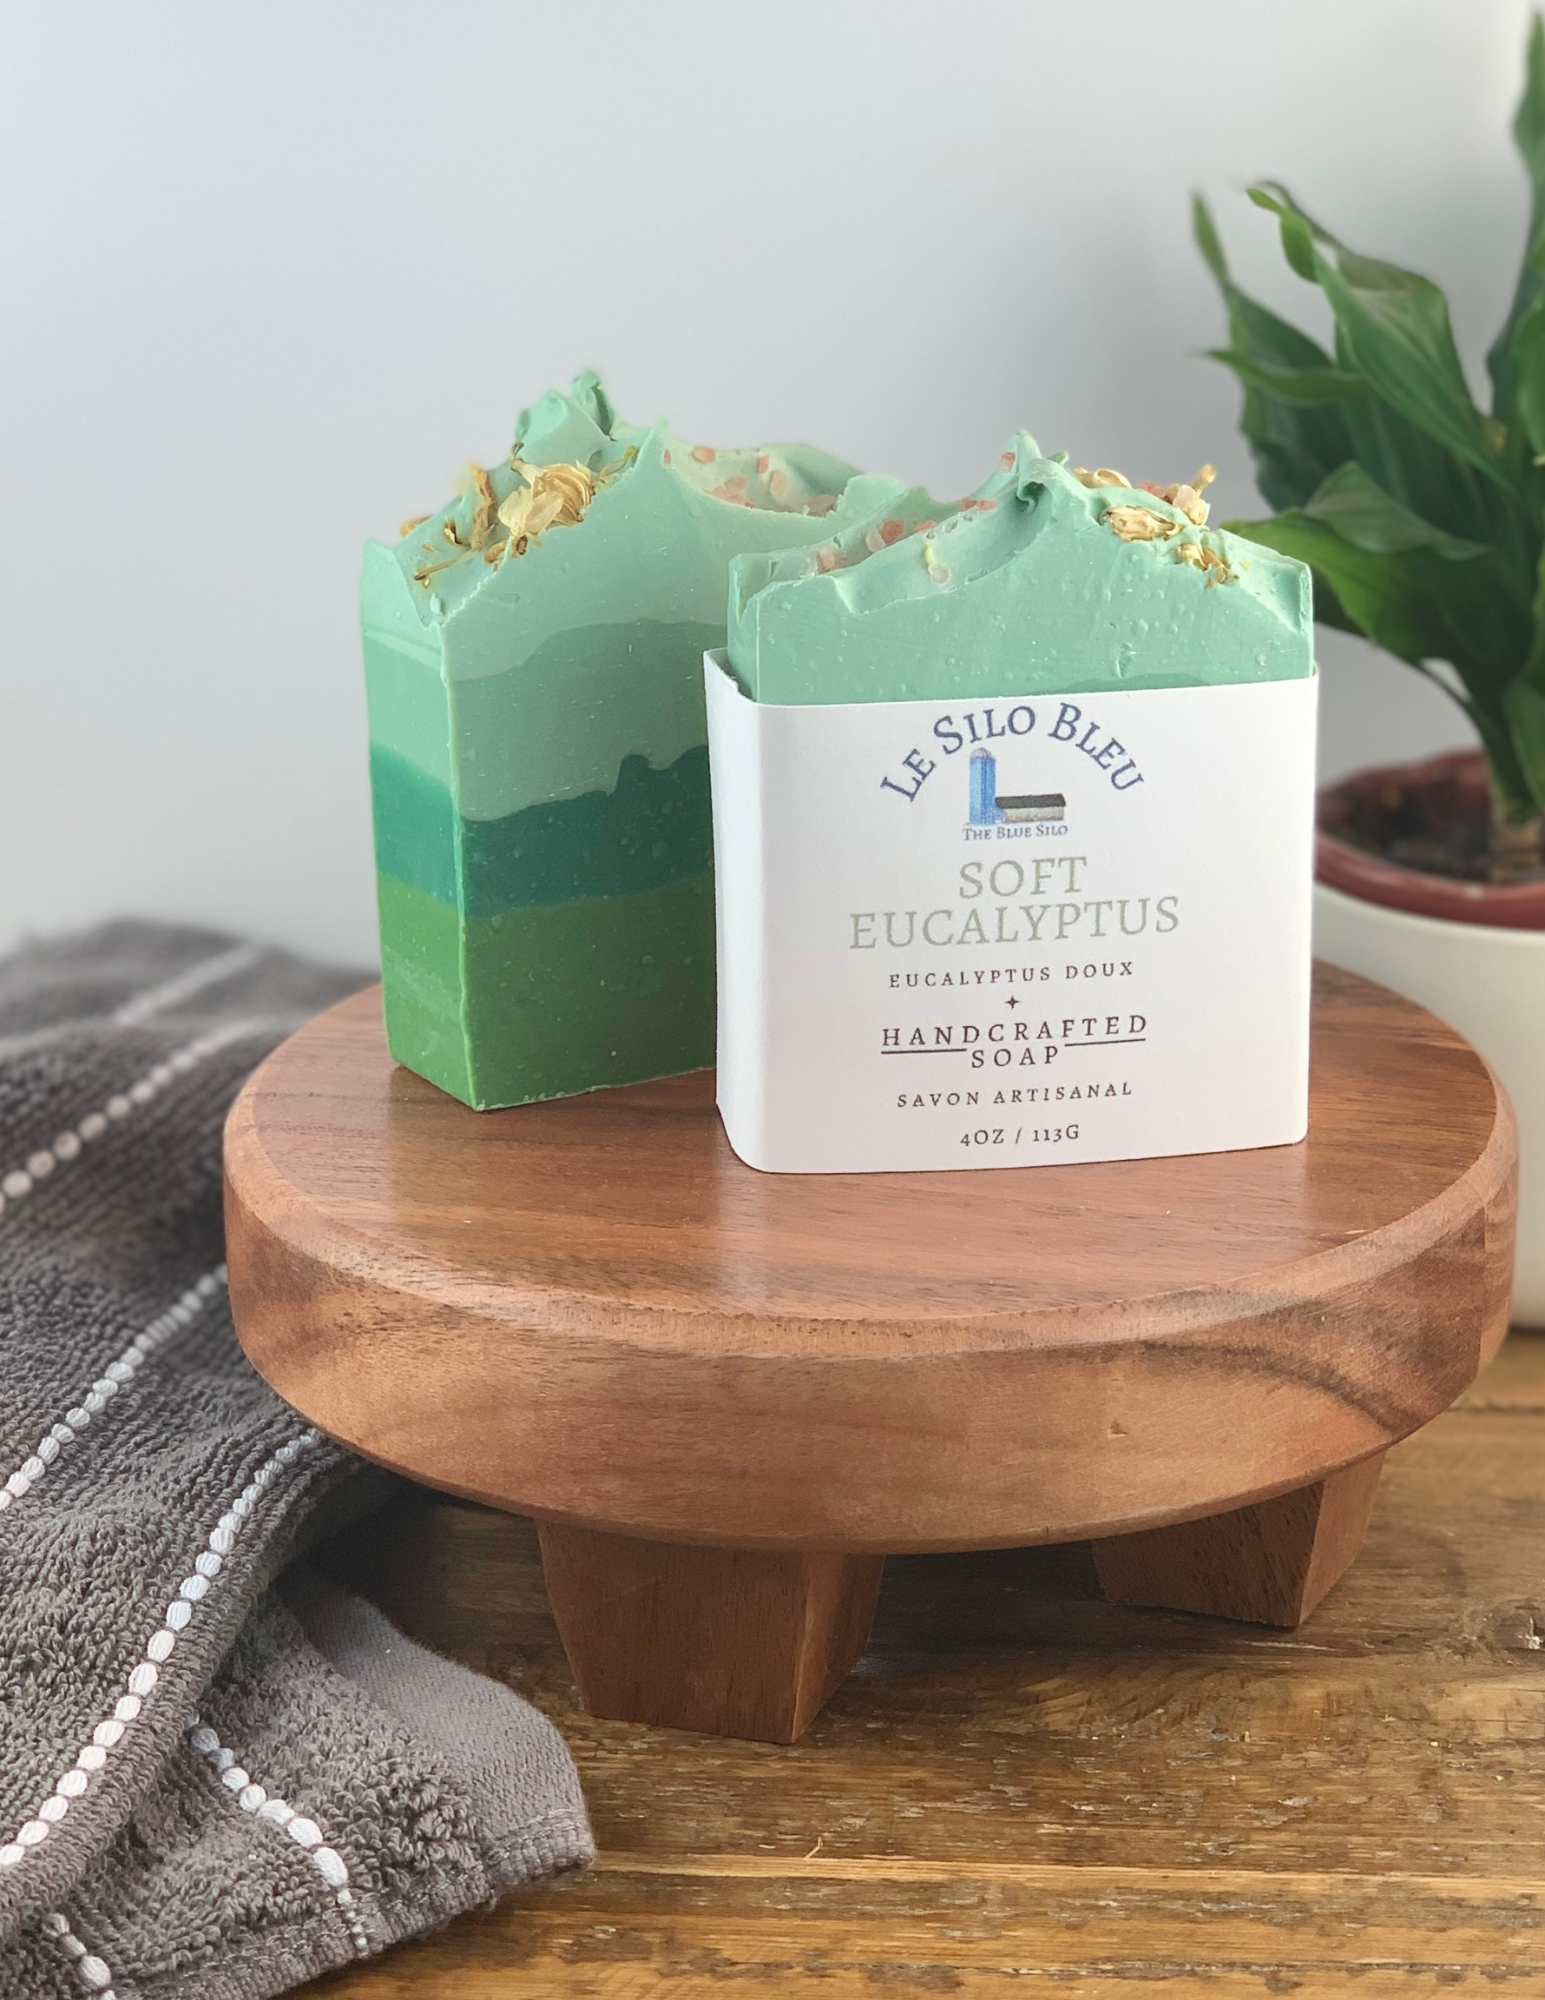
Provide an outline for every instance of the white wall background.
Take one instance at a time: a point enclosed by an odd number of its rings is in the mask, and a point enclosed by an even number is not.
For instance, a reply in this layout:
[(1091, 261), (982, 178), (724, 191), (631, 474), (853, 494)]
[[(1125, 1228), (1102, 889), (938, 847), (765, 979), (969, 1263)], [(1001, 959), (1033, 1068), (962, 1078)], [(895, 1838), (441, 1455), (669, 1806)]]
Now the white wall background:
[[(0, 317), (0, 942), (125, 911), (195, 919), (358, 960), (375, 950), (354, 591), (361, 540), (441, 501), (465, 459), (506, 451), (516, 408), (587, 363), (601, 365), (623, 410), (722, 443), (797, 436), (945, 491), (968, 489), (1019, 424), (1081, 461), (1173, 478), (1214, 457), (1224, 514), (1255, 506), (1230, 381), (1197, 351), (1221, 341), (1221, 312), (1188, 238), (1188, 192), (1210, 193), (1243, 277), (1279, 305), (1306, 311), (1312, 296), (1281, 269), (1271, 226), (1236, 192), (1252, 175), (1277, 175), (1352, 243), (1421, 267), (1449, 286), (1465, 356), (1478, 365), (1511, 286), (1526, 204), (1507, 138), (1526, 21), (1525, 0), (1243, 0), (1199, 13), (1129, 0), (508, 0), (501, 6), (374, 0), (83, 0), (7, 10), (0, 73), (3, 301)], [(1326, 771), (1461, 740), (1461, 716), (1410, 672), (1334, 638), (1325, 644)]]

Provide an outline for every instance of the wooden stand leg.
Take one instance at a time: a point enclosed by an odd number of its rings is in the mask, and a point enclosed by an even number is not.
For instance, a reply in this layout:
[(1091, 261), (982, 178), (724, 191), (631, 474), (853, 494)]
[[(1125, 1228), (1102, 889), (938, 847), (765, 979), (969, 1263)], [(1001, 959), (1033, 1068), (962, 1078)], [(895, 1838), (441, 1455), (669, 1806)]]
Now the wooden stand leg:
[(1092, 1548), (1104, 1595), (1116, 1602), (1183, 1610), (1290, 1628), (1302, 1621), (1349, 1566), (1362, 1544), (1383, 1459), (1383, 1453), (1311, 1485), (1237, 1511), (1169, 1527), (1096, 1541)]
[(662, 1543), (544, 1523), (538, 1530), (547, 1589), (571, 1667), (587, 1708), (596, 1716), (772, 1742), (792, 1742), (799, 1737), (865, 1648), (883, 1570), (884, 1557), (740, 1551)]

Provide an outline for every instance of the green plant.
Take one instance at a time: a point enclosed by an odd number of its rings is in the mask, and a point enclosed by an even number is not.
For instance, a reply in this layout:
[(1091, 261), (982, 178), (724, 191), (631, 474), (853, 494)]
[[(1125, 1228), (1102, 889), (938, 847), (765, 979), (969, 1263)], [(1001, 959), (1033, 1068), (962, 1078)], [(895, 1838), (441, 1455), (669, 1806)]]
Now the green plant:
[[(1199, 197), (1194, 206), (1195, 238), (1224, 295), (1230, 345), (1214, 355), (1234, 371), (1243, 389), (1241, 427), (1252, 448), (1260, 491), (1277, 513), (1267, 520), (1227, 522), (1232, 531), (1304, 560), (1313, 570), (1317, 620), (1362, 634), (1454, 693), (1478, 732), (1492, 781), (1492, 878), (1516, 878), (1545, 866), (1545, 263), (1545, 28), (1536, 16), (1528, 42), (1526, 88), (1512, 129), (1533, 188), (1529, 243), (1509, 314), (1487, 358), (1493, 393), (1489, 415), (1473, 402), (1457, 352), (1444, 293), (1422, 276), (1351, 251), (1318, 225), (1276, 182), (1250, 187), (1249, 199), (1278, 217), (1283, 254), (1295, 274), (1320, 288), (1335, 318), (1334, 354), (1242, 292), (1232, 280), (1211, 215)], [(1458, 692), (1432, 667), (1441, 661), (1452, 669)]]

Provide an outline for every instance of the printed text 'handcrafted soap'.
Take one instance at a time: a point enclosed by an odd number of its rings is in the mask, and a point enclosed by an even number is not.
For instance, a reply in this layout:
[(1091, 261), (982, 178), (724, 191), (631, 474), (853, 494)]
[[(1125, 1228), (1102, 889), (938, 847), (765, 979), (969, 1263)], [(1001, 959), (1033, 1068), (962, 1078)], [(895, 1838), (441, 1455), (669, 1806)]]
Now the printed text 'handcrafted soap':
[(362, 597), (387, 1032), (394, 1057), (475, 1108), (508, 1105), (706, 1066), (714, 1049), (713, 887), (701, 653), (723, 641), (728, 563), (735, 554), (812, 542), (907, 500), (900, 487), (801, 446), (718, 452), (618, 421), (596, 377), (584, 376), (570, 395), (550, 394), (521, 417), (510, 459), (488, 470), (474, 467), (459, 498), (366, 552)]
[(915, 530), (889, 513), (838, 526), (815, 548), (741, 557), (732, 568), (727, 651), (706, 658), (719, 918), (719, 1102), (731, 1143), (746, 1162), (775, 1172), (937, 1169), (1134, 1158), (1292, 1143), (1306, 1131), (1314, 705), (1309, 577), (1302, 565), (1206, 527), (1205, 473), (1188, 486), (1132, 487), (1116, 472), (1073, 472), (1021, 435), (979, 492), (949, 516)]

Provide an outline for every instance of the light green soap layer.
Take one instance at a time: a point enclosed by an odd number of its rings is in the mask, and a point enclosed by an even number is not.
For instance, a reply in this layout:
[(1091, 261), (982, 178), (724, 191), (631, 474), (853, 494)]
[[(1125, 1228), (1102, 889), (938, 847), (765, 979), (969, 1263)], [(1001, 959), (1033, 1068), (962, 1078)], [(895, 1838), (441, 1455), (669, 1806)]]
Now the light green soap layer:
[[(1022, 433), (975, 497), (932, 532), (884, 542), (874, 520), (834, 534), (825, 550), (742, 556), (733, 564), (728, 629), (729, 662), (748, 694), (770, 704), (822, 704), (1201, 685), (1307, 677), (1313, 670), (1309, 570), (1302, 564), (1221, 532), (1197, 529), (1182, 513), (1144, 491), (1108, 487), (1090, 490)], [(1147, 510), (1163, 519), (1163, 539), (1123, 540), (1104, 518), (1111, 507)], [(1176, 553), (1183, 544), (1217, 558), (1211, 567), (1195, 567)]]
[(388, 1043), (395, 1059), (479, 1110), (497, 1108), (706, 1067), (714, 1061), (713, 877), (706, 873), (650, 892), (522, 909), (469, 921), (435, 898), (385, 875), (379, 876)]

